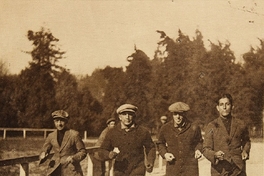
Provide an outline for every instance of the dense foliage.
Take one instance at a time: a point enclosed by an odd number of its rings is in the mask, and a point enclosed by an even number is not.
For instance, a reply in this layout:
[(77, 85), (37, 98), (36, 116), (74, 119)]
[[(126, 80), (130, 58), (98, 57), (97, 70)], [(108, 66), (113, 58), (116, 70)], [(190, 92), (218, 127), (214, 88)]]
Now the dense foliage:
[(115, 111), (117, 107), (124, 103), (132, 103), (139, 107), (137, 122), (151, 129), (155, 129), (162, 115), (171, 116), (167, 109), (170, 104), (177, 101), (182, 101), (190, 104), (191, 110), (188, 114), (189, 119), (203, 125), (217, 117), (216, 104), (216, 97), (220, 94), (225, 92), (232, 93), (234, 100), (234, 115), (244, 120), (251, 127), (262, 130), (263, 121), (264, 85), (264, 41), (260, 39), (260, 47), (252, 49), (244, 54), (243, 61), (238, 62), (230, 48), (231, 43), (211, 43), (209, 51), (205, 48), (201, 32), (197, 30), (195, 38), (191, 39), (179, 30), (176, 40), (170, 37), (163, 31), (157, 31), (160, 36), (160, 40), (157, 44), (157, 49), (153, 58), (149, 58), (144, 52), (136, 48), (134, 53), (127, 57), (128, 65), (125, 70), (108, 66), (102, 69), (97, 69), (90, 75), (84, 75), (78, 79), (65, 68), (59, 66), (58, 62), (63, 59), (64, 52), (59, 49), (57, 44), (59, 40), (53, 36), (51, 32), (42, 28), (39, 32), (28, 31), (28, 39), (33, 45), (33, 50), (28, 52), (32, 57), (32, 62), (18, 75), (8, 75), (3, 63), (0, 63), (0, 92), (1, 96), (0, 107), (0, 121), (2, 127), (53, 128), (53, 123), (50, 117), (51, 112), (57, 109), (64, 109), (70, 113), (71, 119), (71, 127), (81, 131), (87, 130), (89, 135), (98, 135), (105, 126), (105, 121), (111, 117), (117, 117)]

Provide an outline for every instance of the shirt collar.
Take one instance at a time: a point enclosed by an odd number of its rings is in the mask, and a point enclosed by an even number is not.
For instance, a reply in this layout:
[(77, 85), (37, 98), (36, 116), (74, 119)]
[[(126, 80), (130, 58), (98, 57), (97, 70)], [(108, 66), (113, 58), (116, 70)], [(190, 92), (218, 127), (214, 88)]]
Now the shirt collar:
[(134, 122), (129, 128), (125, 125), (121, 123), (121, 129), (124, 129), (126, 131), (130, 131), (132, 129), (136, 127)]

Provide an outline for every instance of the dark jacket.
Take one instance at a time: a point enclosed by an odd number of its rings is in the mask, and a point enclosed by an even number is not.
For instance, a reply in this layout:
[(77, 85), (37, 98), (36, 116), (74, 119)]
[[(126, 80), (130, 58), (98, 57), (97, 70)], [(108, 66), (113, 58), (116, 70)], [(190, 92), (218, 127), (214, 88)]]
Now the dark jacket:
[(160, 155), (164, 158), (165, 153), (172, 153), (175, 158), (175, 162), (167, 162), (166, 171), (166, 176), (198, 176), (199, 172), (198, 171), (198, 162), (195, 158), (195, 150), (197, 149), (202, 150), (202, 141), (201, 131), (198, 125), (191, 124), (190, 122), (186, 122), (185, 127), (180, 131), (174, 126), (174, 122), (173, 120), (162, 126), (158, 137), (157, 146)]
[(127, 176), (136, 174), (137, 175), (145, 175), (144, 154), (144, 149), (145, 147), (146, 158), (148, 163), (154, 165), (154, 161), (156, 156), (156, 152), (155, 145), (152, 140), (150, 134), (146, 128), (142, 127), (137, 125), (129, 131), (126, 132), (124, 129), (121, 129), (121, 125), (119, 122), (114, 128), (109, 130), (101, 146), (101, 150), (98, 154), (106, 159), (109, 158), (109, 152), (113, 150), (116, 146), (120, 152), (115, 159), (114, 170), (115, 175), (125, 175)]
[[(248, 129), (245, 124), (242, 120), (232, 117), (231, 124), (231, 128), (230, 135), (228, 134), (226, 129), (220, 117), (219, 117), (208, 124), (205, 131), (203, 151), (203, 155), (211, 162), (211, 170), (212, 176), (218, 175), (228, 163), (230, 164), (234, 163), (240, 170), (245, 170), (245, 163), (242, 159), (241, 153), (244, 149), (249, 155), (250, 149), (250, 144), (251, 146)], [(216, 161), (214, 157), (215, 152), (220, 150), (224, 153), (224, 160), (216, 164)], [(224, 168), (227, 169), (229, 168)]]
[[(50, 153), (51, 149), (55, 152), (49, 163), (47, 171), (47, 175), (48, 175), (52, 174), (55, 170), (57, 168), (61, 165), (61, 176), (81, 176), (83, 175), (82, 170), (80, 165), (80, 161), (81, 161), (86, 157), (86, 153), (85, 146), (78, 132), (73, 130), (68, 130), (65, 132), (61, 146), (59, 144), (57, 140), (57, 130), (53, 131), (55, 132), (50, 133), (45, 141), (44, 146), (43, 144), (42, 152), (49, 153)], [(73, 156), (73, 160), (74, 162), (67, 165), (66, 166), (65, 161), (69, 156)]]

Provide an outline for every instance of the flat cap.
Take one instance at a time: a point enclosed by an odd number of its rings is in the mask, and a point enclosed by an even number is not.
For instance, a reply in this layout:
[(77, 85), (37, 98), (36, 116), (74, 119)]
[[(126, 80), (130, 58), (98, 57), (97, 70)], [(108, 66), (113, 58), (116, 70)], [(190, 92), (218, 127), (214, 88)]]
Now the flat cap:
[(117, 111), (117, 114), (119, 114), (123, 112), (136, 112), (138, 108), (135, 106), (131, 104), (125, 104), (121, 105), (118, 109), (117, 107), (116, 113)]
[(56, 110), (58, 111), (54, 111), (52, 114), (53, 119), (60, 118), (68, 120), (69, 119), (69, 115), (66, 111), (62, 110)]
[(185, 103), (181, 102), (176, 102), (172, 104), (171, 104), (168, 109), (170, 110), (168, 111), (175, 112), (183, 112), (191, 110), (190, 109), (189, 105)]
[(106, 124), (108, 124), (113, 121), (115, 122), (115, 118), (109, 118), (106, 122)]

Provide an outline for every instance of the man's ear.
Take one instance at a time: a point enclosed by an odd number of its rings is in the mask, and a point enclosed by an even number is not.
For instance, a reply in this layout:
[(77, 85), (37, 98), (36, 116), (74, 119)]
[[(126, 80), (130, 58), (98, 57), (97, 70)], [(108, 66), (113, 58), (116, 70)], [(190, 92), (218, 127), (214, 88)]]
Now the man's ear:
[(219, 110), (219, 106), (217, 104), (216, 108), (218, 112)]

